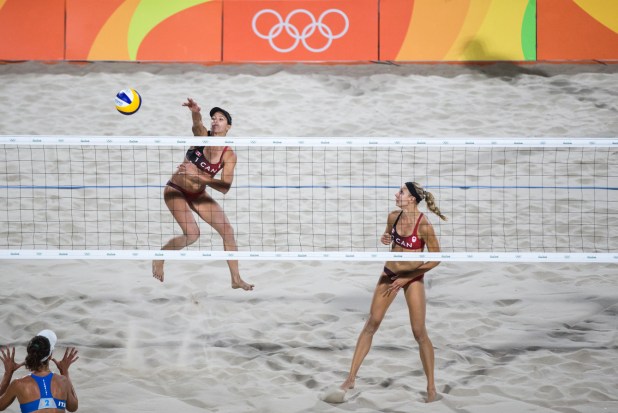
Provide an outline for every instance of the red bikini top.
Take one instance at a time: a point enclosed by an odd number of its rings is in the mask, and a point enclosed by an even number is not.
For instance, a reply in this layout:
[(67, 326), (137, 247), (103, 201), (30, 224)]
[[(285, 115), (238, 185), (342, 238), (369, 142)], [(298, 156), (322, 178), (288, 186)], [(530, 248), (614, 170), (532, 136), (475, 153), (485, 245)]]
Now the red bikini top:
[(229, 147), (225, 146), (219, 160), (217, 163), (211, 163), (205, 158), (204, 153), (204, 147), (194, 147), (193, 149), (189, 149), (186, 154), (186, 158), (191, 162), (196, 165), (199, 169), (207, 173), (213, 177), (223, 168), (222, 159), (225, 153)]
[(396, 226), (403, 212), (402, 210), (393, 225), (391, 233), (394, 242), (405, 249), (416, 250), (423, 250), (425, 245), (424, 240), (417, 235), (418, 227), (423, 217), (423, 213), (420, 214), (418, 219), (414, 227), (412, 234), (408, 236), (404, 237), (399, 234), (396, 229)]

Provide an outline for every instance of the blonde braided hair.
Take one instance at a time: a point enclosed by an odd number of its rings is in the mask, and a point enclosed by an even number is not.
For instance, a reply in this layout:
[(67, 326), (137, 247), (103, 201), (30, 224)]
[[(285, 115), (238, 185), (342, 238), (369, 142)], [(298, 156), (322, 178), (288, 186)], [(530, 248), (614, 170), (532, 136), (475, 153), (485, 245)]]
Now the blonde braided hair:
[[(425, 200), (429, 210), (441, 218), (442, 220), (447, 221), (447, 217), (443, 215), (438, 207), (435, 202), (435, 197), (431, 192), (427, 191), (419, 184), (415, 182), (406, 183), (409, 189), (409, 183), (413, 187), (416, 193), (420, 198), (421, 200)], [(411, 194), (417, 198), (414, 193)]]

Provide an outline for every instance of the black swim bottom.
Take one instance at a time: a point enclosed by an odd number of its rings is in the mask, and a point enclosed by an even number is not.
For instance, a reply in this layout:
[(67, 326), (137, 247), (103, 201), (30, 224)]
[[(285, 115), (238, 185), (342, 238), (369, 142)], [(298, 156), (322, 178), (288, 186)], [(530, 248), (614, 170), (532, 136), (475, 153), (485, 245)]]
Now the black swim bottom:
[[(380, 284), (387, 283), (387, 284), (391, 284), (398, 278), (397, 274), (392, 271), (385, 266), (383, 269), (383, 273), (380, 278), (379, 281)], [(422, 274), (410, 280), (406, 285), (408, 285), (414, 282), (423, 280), (425, 274)]]
[(166, 185), (171, 187), (181, 192), (186, 200), (189, 202), (191, 202), (198, 198), (204, 192), (195, 193), (189, 192), (184, 189), (178, 185), (170, 181), (168, 181)]

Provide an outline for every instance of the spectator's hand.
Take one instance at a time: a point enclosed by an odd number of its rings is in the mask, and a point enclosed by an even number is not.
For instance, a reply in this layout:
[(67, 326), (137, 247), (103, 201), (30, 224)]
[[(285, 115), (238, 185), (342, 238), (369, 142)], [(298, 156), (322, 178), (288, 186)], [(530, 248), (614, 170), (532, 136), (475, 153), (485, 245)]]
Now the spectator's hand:
[(14, 347), (11, 349), (7, 347), (0, 348), (0, 354), (1, 352), (0, 358), (4, 365), (5, 372), (9, 372), (11, 375), (15, 371), (22, 367), (25, 363), (15, 363), (15, 349)]
[(194, 100), (190, 98), (187, 98), (187, 102), (183, 103), (182, 106), (184, 106), (188, 107), (191, 111), (192, 112), (199, 113), (201, 110), (200, 106)]
[(390, 233), (386, 233), (386, 231), (381, 237), (381, 242), (385, 245), (389, 245), (392, 241), (392, 237)]
[(66, 348), (63, 358), (59, 362), (54, 358), (51, 359), (56, 365), (59, 370), (61, 375), (67, 375), (70, 365), (79, 359), (77, 355), (78, 351), (74, 347)]

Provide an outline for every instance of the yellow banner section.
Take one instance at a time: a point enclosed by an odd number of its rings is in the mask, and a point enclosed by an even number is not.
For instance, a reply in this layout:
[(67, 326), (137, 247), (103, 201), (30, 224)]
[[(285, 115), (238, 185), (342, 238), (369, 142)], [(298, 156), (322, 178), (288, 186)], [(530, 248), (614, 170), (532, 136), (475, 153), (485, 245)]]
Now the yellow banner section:
[[(530, 6), (535, 4), (535, 0), (414, 0), (410, 18), (406, 16), (401, 16), (401, 22), (383, 22), (383, 24), (409, 24), (399, 51), (394, 59), (400, 61), (484, 61), (507, 60), (527, 60), (525, 49), (535, 46), (523, 44), (525, 37), (522, 33), (535, 28), (533, 20), (525, 18)], [(398, 7), (395, 2), (384, 1), (382, 7)], [(400, 39), (381, 38), (381, 43), (390, 41), (399, 42)], [(533, 37), (526, 41), (534, 41)]]

